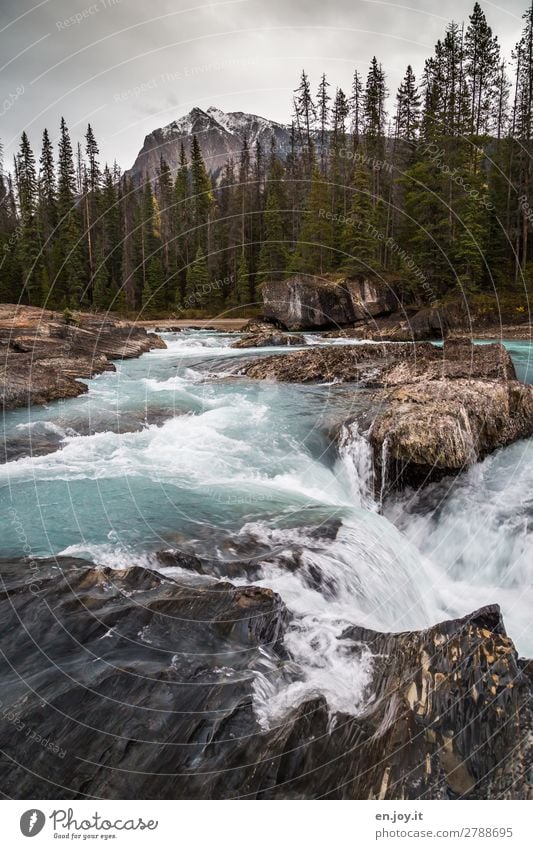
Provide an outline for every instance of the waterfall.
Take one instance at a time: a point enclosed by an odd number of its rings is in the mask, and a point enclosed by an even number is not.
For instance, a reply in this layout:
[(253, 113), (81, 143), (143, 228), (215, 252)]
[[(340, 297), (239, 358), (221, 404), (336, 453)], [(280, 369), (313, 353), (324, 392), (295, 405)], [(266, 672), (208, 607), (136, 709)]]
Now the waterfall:
[(340, 471), (344, 472), (348, 480), (348, 485), (354, 501), (355, 505), (374, 511), (378, 510), (378, 505), (375, 500), (374, 495), (375, 474), (374, 467), (373, 449), (368, 439), (368, 432), (361, 433), (357, 421), (342, 425), (338, 445)]

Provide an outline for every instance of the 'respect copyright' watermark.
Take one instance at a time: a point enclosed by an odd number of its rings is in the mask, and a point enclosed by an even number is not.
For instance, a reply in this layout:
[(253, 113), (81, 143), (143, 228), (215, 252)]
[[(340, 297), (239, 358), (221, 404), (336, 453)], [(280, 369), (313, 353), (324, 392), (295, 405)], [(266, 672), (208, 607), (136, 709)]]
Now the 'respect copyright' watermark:
[(66, 30), (72, 27), (80, 24), (84, 21), (94, 16), (100, 11), (112, 8), (120, 4), (122, 0), (97, 0), (99, 1), (62, 20), (56, 21), (56, 29), (60, 31)]
[(136, 831), (155, 831), (159, 824), (158, 820), (145, 820), (140, 817), (110, 819), (96, 812), (88, 817), (80, 817), (74, 814), (73, 808), (66, 809), (55, 809), (47, 816), (40, 809), (29, 809), (23, 813), (20, 819), (20, 830), (25, 837), (33, 837), (40, 833), (46, 825), (48, 819), (53, 830), (55, 838), (63, 839), (84, 840), (88, 838), (99, 838), (105, 840), (117, 838), (117, 833)]

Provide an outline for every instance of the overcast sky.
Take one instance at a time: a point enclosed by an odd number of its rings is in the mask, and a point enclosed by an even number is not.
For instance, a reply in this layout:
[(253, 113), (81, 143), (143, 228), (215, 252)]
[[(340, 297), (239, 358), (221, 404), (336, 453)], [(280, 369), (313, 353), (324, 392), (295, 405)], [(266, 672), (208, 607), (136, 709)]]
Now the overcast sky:
[[(418, 74), (449, 19), (466, 20), (474, 3), (463, 0), (324, 0), (227, 0), (211, 3), (189, 0), (0, 0), (1, 77), (0, 132), (7, 169), (24, 128), (38, 150), (45, 125), (56, 139), (60, 117), (64, 114), (75, 141), (82, 136), (88, 120), (94, 127), (104, 159), (116, 159), (123, 168), (130, 167), (147, 133), (187, 113), (194, 105), (250, 112), (284, 122), (289, 120), (292, 94), (303, 66), (309, 72), (314, 90), (324, 69), (332, 85), (348, 90), (355, 67), (365, 74), (373, 53), (384, 64), (390, 89), (394, 91), (409, 61)], [(526, 0), (481, 3), (508, 57), (520, 31)]]

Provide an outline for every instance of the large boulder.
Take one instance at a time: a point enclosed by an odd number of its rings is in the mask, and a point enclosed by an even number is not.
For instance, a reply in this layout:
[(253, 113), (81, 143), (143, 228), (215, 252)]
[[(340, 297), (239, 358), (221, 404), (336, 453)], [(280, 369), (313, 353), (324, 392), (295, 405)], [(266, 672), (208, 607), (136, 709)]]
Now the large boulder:
[(370, 433), (370, 440), (374, 450), (374, 461), (383, 492), (407, 484), (417, 485), (451, 474), (455, 474), (498, 448), (533, 435), (533, 388), (514, 381), (446, 379), (423, 380), (395, 389), (381, 398), (382, 409), (375, 418)]
[(394, 294), (386, 284), (378, 279), (364, 276), (334, 280), (312, 276), (296, 275), (286, 280), (264, 283), (261, 288), (264, 306), (263, 310), (265, 318), (277, 321), (284, 327), (290, 330), (315, 329), (352, 324), (357, 321), (388, 314), (397, 306)]
[(418, 484), (456, 473), (500, 447), (533, 435), (533, 387), (518, 382), (512, 360), (507, 350), (499, 344), (474, 345), (467, 339), (447, 340), (441, 348), (428, 343), (378, 343), (333, 347), (317, 347), (285, 355), (274, 355), (248, 363), (243, 368), (243, 374), (256, 379), (301, 382), (351, 382), (374, 389), (369, 408), (361, 417), (373, 448), (376, 483), (382, 492), (407, 484)]

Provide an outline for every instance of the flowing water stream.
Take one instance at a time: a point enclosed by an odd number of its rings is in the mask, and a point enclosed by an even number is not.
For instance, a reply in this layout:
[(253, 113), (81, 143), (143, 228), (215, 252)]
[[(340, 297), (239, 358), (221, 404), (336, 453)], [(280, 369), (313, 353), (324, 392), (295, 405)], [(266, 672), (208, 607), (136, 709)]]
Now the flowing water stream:
[[(331, 447), (331, 433), (349, 416), (369, 403), (366, 391), (347, 385), (300, 386), (253, 382), (238, 375), (241, 361), (259, 352), (230, 349), (234, 337), (200, 330), (165, 335), (168, 347), (118, 365), (116, 373), (104, 373), (89, 382), (89, 393), (76, 399), (9, 413), (5, 418), (5, 463), (0, 466), (1, 499), (4, 516), (1, 556), (35, 558), (59, 554), (77, 555), (115, 568), (138, 563), (160, 569), (154, 552), (186, 545), (219, 561), (237, 559), (244, 546), (261, 561), (270, 554), (252, 582), (276, 590), (294, 616), (284, 642), (299, 675), (284, 687), (267, 667), (256, 672), (256, 712), (264, 723), (312, 693), (324, 693), (333, 709), (356, 711), (370, 673), (371, 658), (363, 654), (356, 664), (338, 636), (350, 624), (383, 630), (401, 630), (427, 626), (445, 618), (463, 615), (486, 603), (500, 602), (508, 631), (523, 654), (533, 656), (530, 621), (533, 602), (533, 441), (524, 441), (500, 451), (456, 479), (447, 479), (418, 493), (406, 492), (380, 506), (372, 497), (372, 467), (367, 441), (352, 425), (341, 432), (339, 453)], [(530, 345), (516, 342), (508, 344), (521, 379), (529, 379)], [(299, 554), (299, 568), (286, 569), (282, 559)], [(333, 522), (340, 527), (336, 534), (327, 533)], [(244, 574), (236, 582), (251, 583)]]

